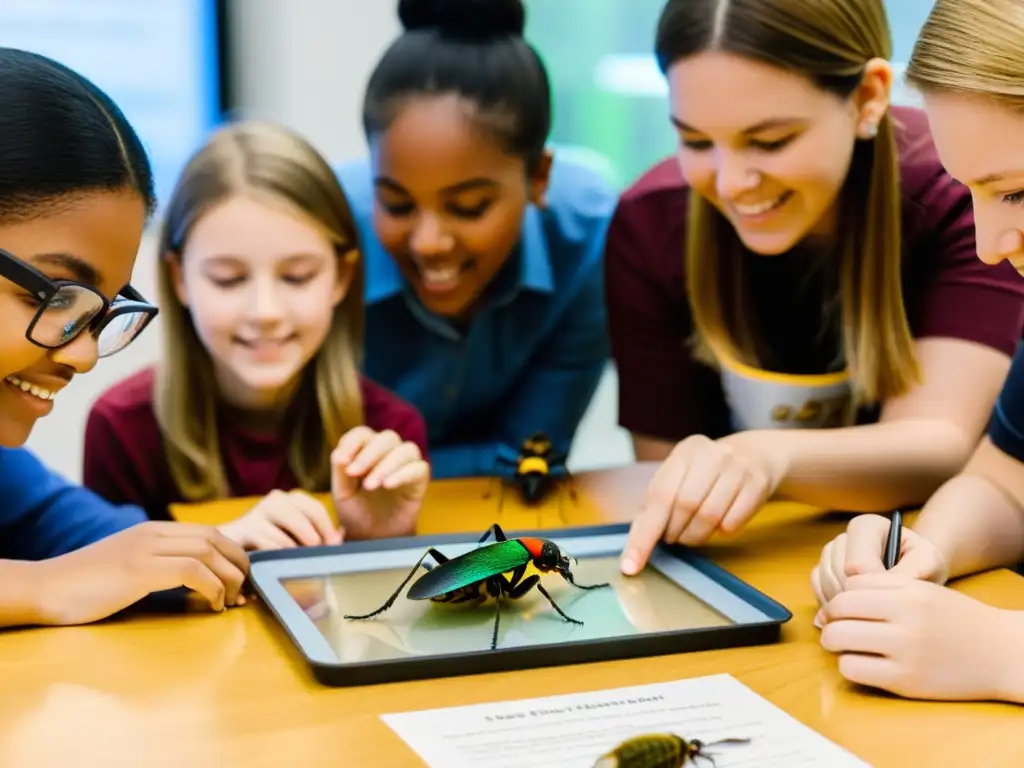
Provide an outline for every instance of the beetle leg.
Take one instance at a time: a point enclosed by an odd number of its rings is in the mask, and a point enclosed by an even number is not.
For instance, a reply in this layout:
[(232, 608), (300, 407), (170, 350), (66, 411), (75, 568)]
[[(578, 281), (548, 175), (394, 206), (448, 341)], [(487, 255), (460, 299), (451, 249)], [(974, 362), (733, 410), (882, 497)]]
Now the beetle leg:
[(449, 559), (440, 552), (433, 548), (427, 549), (395, 591), (381, 607), (370, 613), (363, 615), (346, 615), (342, 618), (349, 619), (354, 619), (358, 620), (371, 618), (385, 611), (391, 607), (404, 587), (411, 579), (428, 555), (434, 558), (439, 563), (444, 563)]
[[(569, 616), (558, 606), (542, 584), (538, 583), (535, 585), (539, 591), (546, 597), (556, 611), (564, 618), (568, 621), (582, 626), (585, 623)], [(522, 583), (525, 584), (531, 580), (529, 579)], [(537, 577), (539, 582), (539, 577), (534, 576), (533, 578)]]
[(489, 498), (491, 494), (494, 481), (502, 479), (498, 472), (499, 465), (503, 464), (507, 466), (513, 466), (514, 464), (506, 458), (502, 456), (496, 456), (494, 467), (485, 492), (483, 498)]
[[(447, 562), (450, 558), (435, 549), (432, 548), (427, 551), (431, 555), (438, 565), (441, 565)], [(428, 563), (420, 563), (425, 570), (431, 571), (434, 566)]]
[(495, 617), (492, 637), (491, 650), (495, 650), (497, 645), (500, 616), (501, 599), (500, 598), (495, 601)]
[(484, 543), (489, 536), (493, 534), (496, 541), (499, 542), (503, 542), (507, 540), (506, 536), (500, 525), (497, 523), (493, 523), (487, 530), (479, 540), (478, 544)]
[[(511, 595), (523, 577), (527, 568), (527, 564), (525, 563), (514, 569), (510, 578), (504, 580), (506, 591)], [(503, 574), (502, 577), (504, 579)]]
[(520, 583), (510, 583), (508, 591), (509, 597), (513, 599), (519, 599), (533, 588), (539, 581), (539, 575), (534, 574)]

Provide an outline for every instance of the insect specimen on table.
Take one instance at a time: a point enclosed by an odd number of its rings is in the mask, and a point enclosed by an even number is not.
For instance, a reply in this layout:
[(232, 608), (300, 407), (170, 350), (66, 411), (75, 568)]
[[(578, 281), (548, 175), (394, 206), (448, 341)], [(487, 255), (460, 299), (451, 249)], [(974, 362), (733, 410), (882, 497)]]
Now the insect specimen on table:
[[(611, 586), (607, 584), (582, 585), (575, 582), (571, 569), (569, 556), (550, 540), (530, 537), (508, 539), (499, 524), (493, 524), (478, 541), (481, 545), (492, 533), (496, 541), (450, 559), (433, 547), (427, 549), (395, 591), (379, 609), (364, 615), (345, 615), (344, 619), (357, 620), (369, 619), (389, 609), (421, 565), (428, 571), (413, 583), (407, 595), (408, 599), (453, 603), (484, 600), (488, 595), (496, 600), (491, 650), (496, 649), (502, 596), (517, 600), (535, 587), (546, 597), (556, 611), (566, 620), (579, 625), (584, 623), (567, 615), (558, 605), (540, 582), (540, 573), (524, 577), (528, 566), (532, 565), (543, 574), (555, 572), (571, 585), (584, 590)], [(429, 554), (438, 564), (432, 567), (423, 563)]]
[(691, 761), (695, 763), (698, 758), (709, 761), (714, 767), (715, 761), (705, 750), (710, 746), (729, 743), (749, 743), (749, 738), (729, 738), (706, 743), (696, 739), (688, 740), (671, 733), (652, 733), (634, 737), (622, 742), (611, 751), (600, 757), (593, 768), (681, 768)]
[[(559, 518), (564, 523), (562, 488), (566, 483), (569, 495), (574, 503), (578, 502), (571, 474), (565, 465), (567, 454), (555, 450), (548, 436), (542, 432), (537, 432), (523, 441), (518, 454), (513, 459), (501, 454), (496, 458), (494, 473), (483, 498), (491, 498), (493, 481), (497, 479), (501, 481), (498, 511), (500, 516), (505, 490), (504, 479), (497, 474), (499, 465), (515, 468), (511, 480), (524, 504), (531, 506), (541, 502), (556, 485), (559, 491)], [(565, 483), (560, 482), (561, 476), (565, 476)]]

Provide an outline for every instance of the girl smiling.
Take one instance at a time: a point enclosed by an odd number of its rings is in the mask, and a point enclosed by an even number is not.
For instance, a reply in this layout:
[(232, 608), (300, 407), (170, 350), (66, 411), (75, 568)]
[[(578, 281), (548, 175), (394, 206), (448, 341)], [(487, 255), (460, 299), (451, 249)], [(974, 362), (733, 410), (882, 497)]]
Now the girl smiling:
[(239, 496), (267, 495), (249, 514), (234, 523), (228, 533), (251, 549), (338, 543), (342, 537), (323, 507), (307, 493), (331, 490), (345, 536), (360, 538), (411, 533), (428, 478), (424, 424), (416, 410), (357, 372), (362, 348), (362, 266), (355, 229), (342, 191), (326, 162), (300, 137), (271, 125), (243, 123), (218, 131), (187, 165), (170, 201), (160, 244), (160, 294), (163, 316), (164, 355), (155, 370), (145, 370), (105, 392), (92, 409), (86, 431), (84, 483), (112, 501), (139, 504), (154, 518), (167, 518), (169, 504)]

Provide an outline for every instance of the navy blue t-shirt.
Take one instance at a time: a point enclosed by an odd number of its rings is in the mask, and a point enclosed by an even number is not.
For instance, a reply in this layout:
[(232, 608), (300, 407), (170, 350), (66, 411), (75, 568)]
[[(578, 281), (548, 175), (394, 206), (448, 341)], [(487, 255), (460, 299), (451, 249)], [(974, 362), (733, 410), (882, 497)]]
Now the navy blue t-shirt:
[(77, 550), (148, 519), (139, 507), (113, 505), (94, 493), (71, 482), (42, 464), (34, 454), (23, 448), (0, 448), (0, 559), (17, 560), (43, 560)]
[(995, 405), (988, 427), (988, 435), (992, 443), (1003, 452), (1024, 463), (1024, 343), (1016, 351), (1011, 367)]
[[(988, 437), (995, 446), (1004, 453), (1024, 463), (1024, 342), (1017, 349), (1007, 376), (995, 405), (988, 427)], [(1024, 561), (1016, 567), (1017, 572), (1024, 574)]]

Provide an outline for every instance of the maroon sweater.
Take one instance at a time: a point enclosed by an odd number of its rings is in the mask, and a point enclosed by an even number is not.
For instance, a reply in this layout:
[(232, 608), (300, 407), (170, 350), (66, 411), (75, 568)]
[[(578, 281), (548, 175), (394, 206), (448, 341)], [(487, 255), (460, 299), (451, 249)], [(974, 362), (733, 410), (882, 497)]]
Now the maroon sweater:
[[(86, 424), (84, 451), (83, 484), (112, 502), (139, 505), (153, 519), (169, 519), (168, 505), (184, 501), (171, 475), (153, 404), (154, 371), (150, 367), (111, 387), (93, 405)], [(236, 424), (223, 420), (218, 426), (223, 459), (232, 497), (261, 496), (275, 489), (292, 490), (298, 485), (287, 461), (287, 436), (248, 432)], [(415, 442), (427, 458), (427, 439), (425, 421), (414, 407), (368, 379), (361, 377), (360, 381), (366, 425), (375, 431), (394, 430), (405, 440)]]
[[(718, 373), (694, 360), (685, 342), (693, 331), (684, 282), (684, 245), (688, 188), (673, 157), (655, 165), (623, 194), (609, 229), (606, 253), (606, 295), (613, 354), (619, 378), (619, 424), (633, 433), (676, 442), (694, 433), (719, 437), (730, 432), (729, 415)], [(969, 191), (945, 172), (934, 149), (923, 111), (895, 106), (891, 112), (904, 129), (898, 131), (903, 209), (904, 267), (904, 300), (914, 337), (947, 337), (973, 341), (1013, 355), (1024, 326), (1024, 281), (1006, 261), (991, 268), (976, 256), (972, 206)], [(821, 334), (824, 283), (815, 290), (815, 280), (829, 279), (819, 257), (795, 252), (769, 258), (746, 252), (744, 256), (753, 292), (752, 314), (775, 356), (763, 367), (786, 373), (824, 373), (839, 347), (836, 334)]]

